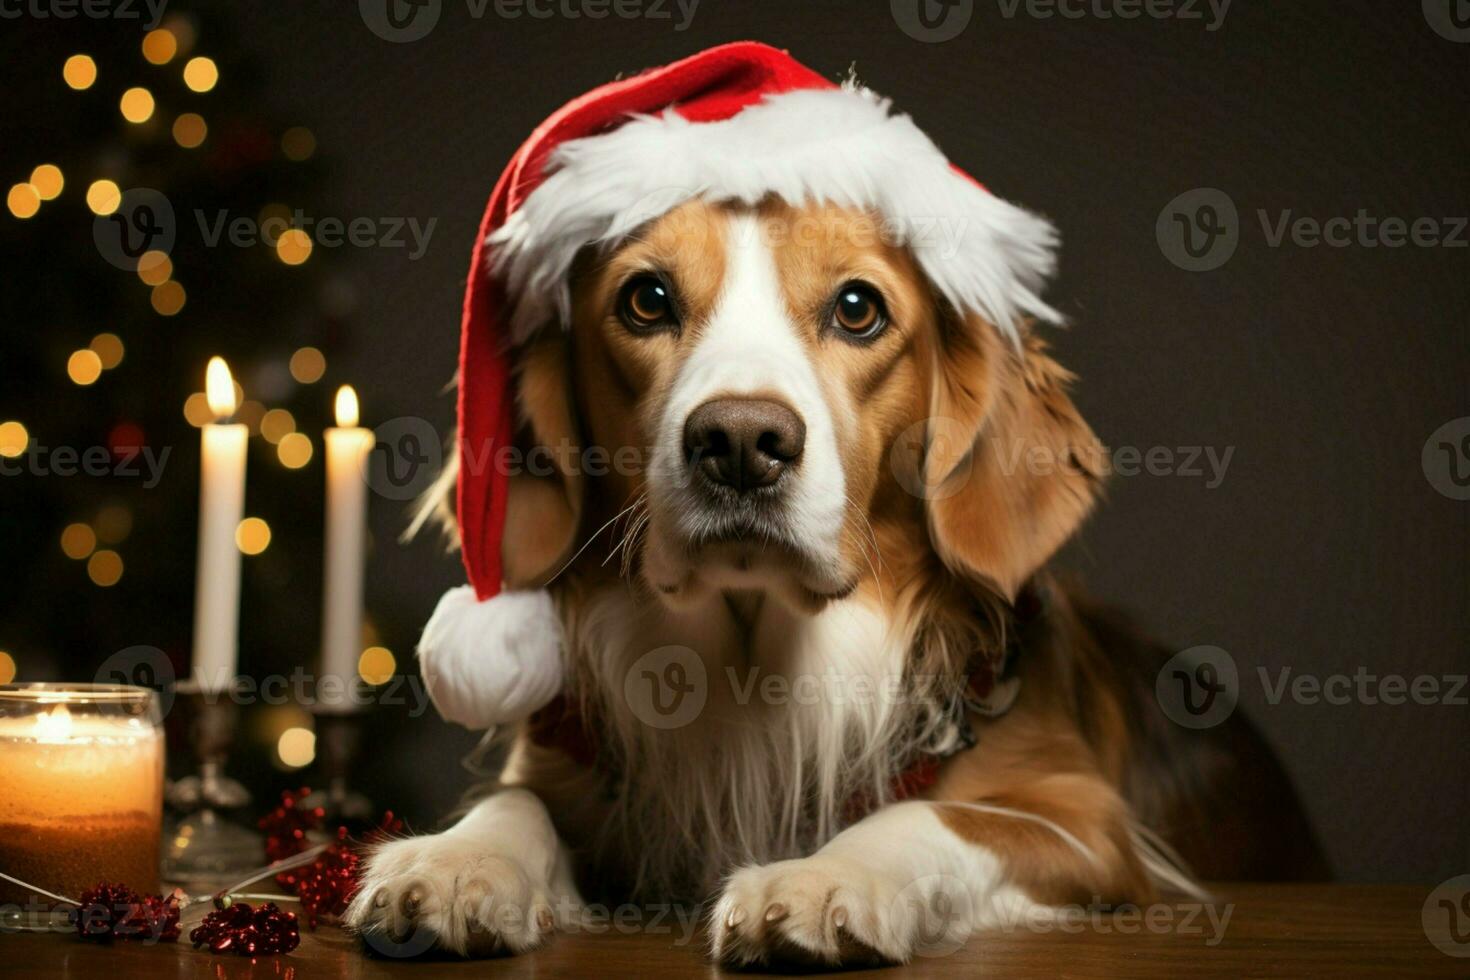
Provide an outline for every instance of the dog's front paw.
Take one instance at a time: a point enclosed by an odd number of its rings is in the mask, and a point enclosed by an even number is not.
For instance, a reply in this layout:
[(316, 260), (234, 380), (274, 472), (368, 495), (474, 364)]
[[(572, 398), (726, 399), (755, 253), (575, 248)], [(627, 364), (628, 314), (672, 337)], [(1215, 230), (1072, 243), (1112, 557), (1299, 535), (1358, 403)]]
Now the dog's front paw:
[(544, 943), (556, 924), (546, 881), (538, 880), (513, 856), (487, 852), (478, 840), (439, 834), (392, 841), (380, 846), (366, 861), (361, 886), (345, 915), (347, 925), (356, 930), (370, 947), (388, 956), (413, 956), (432, 948), (470, 956), (526, 952)]
[(767, 964), (845, 966), (906, 962), (926, 940), (927, 917), (914, 883), (897, 881), (850, 858), (822, 855), (741, 869), (732, 876), (714, 910), (710, 925), (715, 959), (730, 965)]

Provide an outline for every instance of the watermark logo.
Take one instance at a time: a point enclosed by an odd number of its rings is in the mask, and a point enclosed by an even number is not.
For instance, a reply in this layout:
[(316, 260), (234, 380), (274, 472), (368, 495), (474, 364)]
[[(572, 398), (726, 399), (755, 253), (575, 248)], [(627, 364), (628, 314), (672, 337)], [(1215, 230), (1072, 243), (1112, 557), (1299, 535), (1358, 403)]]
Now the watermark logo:
[(1470, 0), (1422, 0), (1423, 14), (1430, 27), (1441, 37), (1456, 43), (1470, 43)]
[(929, 958), (948, 956), (962, 948), (974, 930), (975, 916), (974, 902), (966, 883), (956, 876), (940, 873), (916, 879), (900, 891), (893, 901), (891, 921), (907, 925), (913, 940), (913, 952), (918, 956)]
[(404, 501), (414, 499), (428, 489), (442, 468), (444, 452), (440, 436), (432, 423), (422, 417), (402, 416), (388, 420), (376, 427), (374, 448), (363, 460), (364, 478), (372, 490), (386, 499)]
[(427, 36), (437, 24), (442, 13), (442, 0), (359, 0), (359, 11), (364, 24), (379, 38), (392, 43), (406, 43), (419, 40)]
[(952, 40), (965, 30), (972, 18), (974, 11), (974, 0), (890, 0), (890, 8), (893, 19), (903, 32), (915, 40), (926, 43), (939, 43)]
[(1428, 896), (1421, 910), (1421, 921), (1426, 936), (1437, 949), (1449, 956), (1459, 958), (1470, 958), (1470, 875), (1462, 875), (1443, 882)]
[[(1350, 215), (1344, 214), (1321, 217), (1299, 214), (1290, 208), (1271, 210), (1259, 207), (1254, 211), (1263, 243), (1269, 248), (1395, 249), (1404, 247), (1457, 249), (1469, 247), (1470, 216), (1408, 217), (1375, 214), (1362, 207)], [(1156, 221), (1156, 237), (1162, 254), (1177, 267), (1197, 273), (1221, 268), (1233, 255), (1244, 231), (1236, 205), (1229, 195), (1216, 188), (1195, 188), (1176, 197), (1163, 208)]]
[(152, 688), (157, 693), (160, 711), (166, 718), (174, 703), (176, 674), (171, 661), (161, 649), (148, 645), (138, 645), (125, 648), (109, 656), (99, 667), (94, 676), (94, 683)]
[(116, 207), (110, 214), (98, 214), (93, 220), (93, 239), (98, 250), (105, 260), (116, 267), (128, 271), (137, 271), (140, 259), (149, 252), (170, 253), (176, 243), (177, 227), (173, 208), (167, 197), (157, 190), (140, 186), (123, 193)]
[(1238, 669), (1233, 657), (1225, 650), (1217, 646), (1201, 645), (1181, 651), (1166, 662), (1156, 677), (1156, 697), (1166, 716), (1180, 726), (1196, 730), (1214, 727), (1229, 718), (1238, 703), (1240, 688)]
[(1239, 216), (1233, 200), (1223, 191), (1216, 188), (1195, 188), (1172, 199), (1160, 212), (1156, 222), (1156, 238), (1162, 254), (1177, 267), (1192, 272), (1203, 272), (1220, 268), (1233, 256), (1240, 239)]
[[(1305, 707), (1358, 705), (1395, 707), (1404, 705), (1465, 707), (1470, 704), (1470, 674), (1378, 674), (1361, 665), (1351, 672), (1321, 673), (1297, 672), (1290, 666), (1271, 668), (1257, 666), (1253, 677), (1267, 706), (1274, 707), (1287, 703)], [(1184, 728), (1199, 729), (1215, 727), (1229, 718), (1238, 703), (1243, 683), (1234, 660), (1228, 652), (1215, 646), (1196, 646), (1173, 656), (1156, 677), (1156, 698), (1167, 717)]]
[(1432, 433), (1423, 446), (1421, 460), (1423, 471), (1430, 485), (1443, 496), (1460, 501), (1470, 500), (1470, 415), (1446, 422)]
[(425, 918), (413, 917), (413, 929), (396, 934), (378, 929), (364, 929), (359, 932), (362, 942), (375, 954), (381, 957), (393, 959), (409, 959), (423, 956), (433, 948), (438, 938), (437, 934)]
[(708, 696), (707, 672), (703, 661), (692, 649), (676, 644), (653, 649), (636, 660), (626, 675), (624, 686), (624, 696), (635, 717), (651, 727), (664, 730), (684, 727), (694, 721), (703, 710)]
[(974, 465), (974, 430), (950, 417), (937, 416), (914, 423), (898, 435), (889, 454), (890, 469), (897, 482), (911, 495), (922, 500), (942, 500), (961, 492), (968, 482)]

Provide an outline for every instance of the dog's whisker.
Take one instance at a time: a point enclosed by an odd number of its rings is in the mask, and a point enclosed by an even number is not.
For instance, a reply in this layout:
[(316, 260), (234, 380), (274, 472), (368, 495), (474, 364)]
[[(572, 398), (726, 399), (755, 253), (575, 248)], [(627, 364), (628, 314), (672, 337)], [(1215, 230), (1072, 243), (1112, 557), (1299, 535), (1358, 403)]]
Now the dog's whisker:
[(624, 550), (638, 523), (647, 508), (639, 509), (646, 502), (647, 496), (646, 492), (638, 497), (631, 506), (621, 512), (615, 520), (626, 517), (624, 524), (624, 530), (619, 539), (609, 551), (601, 564), (605, 566), (619, 551)]
[[(646, 505), (629, 520), (630, 528), (618, 546), (621, 551), (620, 577), (627, 578), (631, 572), (633, 560), (651, 519), (650, 512)], [(647, 499), (645, 494), (640, 503)]]
[(591, 534), (588, 538), (567, 561), (548, 578), (543, 588), (556, 581), (567, 569), (571, 567), (586, 549), (606, 530), (614, 524), (622, 516), (637, 506), (637, 500), (621, 511)]
[[(882, 552), (870, 519), (849, 495), (844, 494), (844, 498), (850, 506), (850, 510), (861, 518), (862, 524), (867, 532), (866, 536), (858, 533), (857, 544), (876, 582), (879, 592), (879, 601), (883, 601), (883, 583), (881, 569), (885, 567)], [(854, 528), (844, 528), (844, 534), (856, 532)], [(871, 555), (868, 551), (871, 544)]]

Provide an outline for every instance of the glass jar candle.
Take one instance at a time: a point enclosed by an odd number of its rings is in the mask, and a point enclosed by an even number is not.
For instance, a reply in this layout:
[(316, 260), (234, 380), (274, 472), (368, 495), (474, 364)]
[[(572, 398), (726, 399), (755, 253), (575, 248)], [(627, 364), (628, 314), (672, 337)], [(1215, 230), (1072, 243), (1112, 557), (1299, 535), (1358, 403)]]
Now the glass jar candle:
[[(92, 684), (0, 685), (0, 872), (73, 900), (100, 881), (125, 884), (141, 893), (157, 893), (165, 758), (161, 712), (156, 694), (146, 688)], [(0, 922), (19, 928), (53, 928), (65, 906), (0, 878)]]

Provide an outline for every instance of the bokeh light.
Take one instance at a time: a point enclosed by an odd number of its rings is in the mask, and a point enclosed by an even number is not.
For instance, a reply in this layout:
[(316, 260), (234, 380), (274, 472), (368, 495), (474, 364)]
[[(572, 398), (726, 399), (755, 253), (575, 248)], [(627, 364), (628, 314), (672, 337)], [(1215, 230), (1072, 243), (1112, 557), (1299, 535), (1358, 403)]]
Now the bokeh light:
[(204, 392), (194, 392), (187, 397), (183, 410), (184, 415), (189, 424), (195, 427), (200, 427), (211, 422), (215, 416), (209, 406), (207, 396)]
[(89, 88), (95, 83), (97, 76), (97, 68), (95, 62), (90, 56), (83, 54), (77, 54), (68, 58), (63, 66), (63, 78), (67, 85), (75, 90), (84, 90)]
[(116, 183), (108, 179), (99, 179), (90, 185), (86, 194), (86, 200), (89, 208), (95, 214), (104, 216), (113, 213), (119, 205), (121, 200), (121, 191)]
[(238, 524), (235, 534), (237, 546), (243, 554), (254, 556), (262, 553), (268, 548), (271, 540), (271, 529), (264, 519), (256, 517), (247, 517)]
[(131, 532), (133, 520), (131, 509), (122, 504), (114, 503), (101, 507), (95, 522), (96, 536), (100, 542), (108, 544), (118, 544), (125, 540)]
[(151, 65), (166, 65), (176, 55), (178, 48), (177, 38), (168, 28), (159, 28), (146, 33), (142, 43), (142, 52), (144, 57)]
[(202, 116), (196, 113), (184, 113), (177, 117), (172, 126), (172, 134), (175, 141), (181, 148), (192, 149), (201, 145), (207, 137), (208, 127)]
[(304, 229), (290, 228), (281, 233), (276, 243), (276, 253), (278, 258), (288, 266), (297, 266), (307, 261), (311, 254), (313, 247), (311, 238)]
[(36, 188), (29, 183), (17, 183), (10, 188), (7, 197), (7, 206), (11, 214), (17, 218), (24, 220), (32, 217), (39, 211), (41, 198)]
[(111, 550), (100, 550), (93, 553), (88, 560), (87, 567), (88, 576), (93, 583), (101, 587), (110, 587), (116, 584), (122, 578), (124, 569), (123, 562), (119, 554)]
[(43, 202), (53, 200), (60, 195), (64, 187), (64, 175), (58, 166), (48, 163), (44, 163), (34, 168), (31, 174), (29, 183)]
[(396, 659), (391, 651), (381, 646), (372, 646), (365, 649), (359, 657), (358, 666), (359, 676), (367, 683), (375, 686), (388, 683), (396, 673)]
[(277, 759), (281, 765), (294, 769), (304, 768), (314, 761), (316, 753), (316, 735), (310, 730), (303, 727), (291, 727), (282, 732), (277, 741), (276, 748)]
[(98, 355), (104, 370), (110, 370), (116, 368), (123, 360), (125, 353), (124, 345), (119, 337), (112, 333), (100, 333), (92, 338), (89, 348)]
[(293, 127), (288, 129), (283, 133), (281, 143), (283, 152), (288, 159), (299, 162), (309, 159), (316, 151), (316, 140), (314, 134), (308, 129), (304, 127)]
[(308, 464), (313, 454), (313, 445), (309, 437), (299, 432), (293, 432), (285, 435), (277, 445), (277, 452), (280, 462), (289, 469), (299, 469)]
[(17, 669), (16, 662), (12, 655), (5, 651), (0, 650), (0, 684), (10, 684), (15, 680)]
[(140, 86), (127, 89), (123, 94), (119, 103), (121, 113), (128, 122), (138, 124), (145, 122), (152, 117), (155, 109), (155, 101), (153, 95), (145, 88)]
[(176, 39), (178, 56), (186, 54), (192, 49), (196, 39), (196, 32), (192, 18), (187, 15), (177, 14), (171, 14), (164, 20), (162, 27), (170, 31)]
[(261, 239), (272, 247), (277, 245), (279, 235), (291, 225), (293, 215), (290, 207), (280, 202), (272, 202), (263, 206), (257, 215), (257, 223), (260, 228)]
[(20, 421), (10, 420), (0, 423), (0, 457), (13, 458), (20, 456), (24, 453), (29, 443), (29, 434), (25, 426)]
[(303, 347), (294, 352), (289, 363), (290, 373), (297, 382), (303, 384), (311, 384), (317, 382), (323, 377), (326, 367), (325, 359), (321, 351), (314, 347)]
[(287, 409), (275, 408), (266, 412), (260, 422), (260, 433), (270, 444), (277, 444), (287, 435), (295, 431), (296, 425), (294, 417)]
[(136, 271), (140, 279), (146, 284), (152, 286), (160, 285), (171, 278), (173, 270), (172, 262), (168, 254), (160, 250), (149, 250), (139, 258)]
[(87, 386), (96, 382), (100, 376), (103, 368), (102, 361), (98, 354), (90, 349), (82, 349), (72, 353), (67, 364), (67, 372), (70, 379), (75, 383), (82, 386)]
[(173, 280), (169, 280), (154, 287), (150, 297), (151, 304), (156, 312), (163, 316), (174, 316), (184, 307), (186, 300), (186, 292), (181, 284)]
[(198, 56), (191, 59), (186, 63), (183, 72), (183, 76), (185, 83), (190, 90), (199, 93), (204, 93), (213, 89), (217, 84), (219, 75), (217, 66), (213, 60), (207, 57)]
[(97, 537), (92, 527), (84, 523), (71, 523), (63, 530), (60, 541), (62, 551), (69, 558), (76, 560), (87, 559), (94, 551), (97, 544)]

